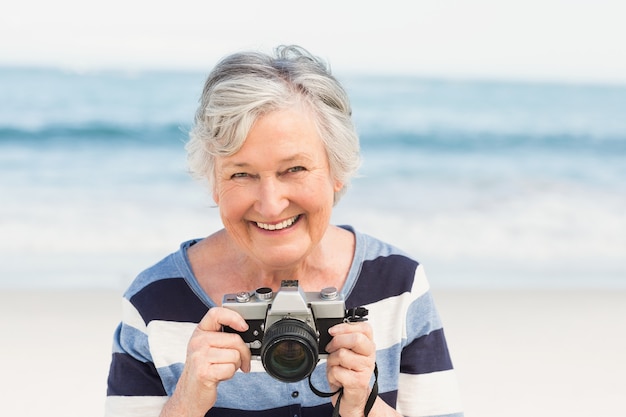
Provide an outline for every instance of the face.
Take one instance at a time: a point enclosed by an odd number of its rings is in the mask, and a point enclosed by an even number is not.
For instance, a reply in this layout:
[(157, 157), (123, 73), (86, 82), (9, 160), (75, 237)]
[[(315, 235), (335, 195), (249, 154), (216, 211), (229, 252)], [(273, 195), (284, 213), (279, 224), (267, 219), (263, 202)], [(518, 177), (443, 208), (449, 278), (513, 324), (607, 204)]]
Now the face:
[(216, 172), (214, 190), (214, 198), (219, 207), (222, 220), (226, 230), (239, 248), (255, 261), (268, 268), (289, 268), (303, 261), (315, 248), (321, 240), (329, 225), (333, 204), (334, 193), (342, 188), (342, 184), (331, 177), (326, 152), (311, 115), (306, 109), (294, 108), (271, 112), (257, 119), (240, 150), (231, 156), (217, 158), (215, 166)]

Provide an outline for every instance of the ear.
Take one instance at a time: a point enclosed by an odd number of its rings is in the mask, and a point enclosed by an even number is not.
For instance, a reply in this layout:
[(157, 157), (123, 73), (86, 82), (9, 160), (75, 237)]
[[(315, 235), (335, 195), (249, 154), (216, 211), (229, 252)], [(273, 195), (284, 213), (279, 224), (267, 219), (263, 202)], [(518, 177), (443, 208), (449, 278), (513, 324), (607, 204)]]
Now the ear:
[(335, 193), (341, 190), (342, 189), (344, 185), (343, 182), (342, 182), (338, 180), (334, 180), (334, 184), (333, 189)]
[(210, 185), (212, 190), (212, 197), (216, 205), (219, 205), (219, 194), (217, 188), (215, 184), (211, 184), (213, 185)]
[(208, 185), (211, 191), (211, 194), (214, 201), (216, 205), (219, 205), (219, 195), (217, 183), (218, 174), (217, 169), (217, 161), (213, 160), (213, 166), (212, 175), (207, 175)]

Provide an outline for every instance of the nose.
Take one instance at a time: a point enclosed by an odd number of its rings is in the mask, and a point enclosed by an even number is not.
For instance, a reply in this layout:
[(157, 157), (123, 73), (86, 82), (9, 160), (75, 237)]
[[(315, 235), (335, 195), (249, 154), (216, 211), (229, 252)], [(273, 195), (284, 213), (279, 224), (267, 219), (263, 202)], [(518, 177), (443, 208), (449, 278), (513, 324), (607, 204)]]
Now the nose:
[(255, 204), (255, 210), (266, 220), (279, 219), (280, 216), (289, 205), (289, 200), (286, 194), (286, 186), (277, 178), (273, 176), (266, 176), (259, 179), (258, 195)]

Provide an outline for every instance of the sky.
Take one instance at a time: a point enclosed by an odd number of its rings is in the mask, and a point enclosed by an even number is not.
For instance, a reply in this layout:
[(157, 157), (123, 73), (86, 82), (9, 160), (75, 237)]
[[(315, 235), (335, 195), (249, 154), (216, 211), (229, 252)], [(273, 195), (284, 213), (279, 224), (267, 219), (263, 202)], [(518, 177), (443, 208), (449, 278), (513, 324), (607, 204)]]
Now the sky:
[(509, 79), (626, 84), (626, 1), (620, 0), (428, 0), (388, 0), (375, 2), (366, 0), (320, 0), (313, 2), (290, 0), (237, 1), (181, 0), (175, 1), (153, 0), (20, 0), (0, 5), (0, 66), (50, 66), (77, 70), (110, 69), (131, 70), (158, 69), (207, 70), (220, 58), (234, 51), (249, 49), (269, 51), (278, 44), (295, 43), (328, 60), (336, 72), (398, 74), (450, 78)]

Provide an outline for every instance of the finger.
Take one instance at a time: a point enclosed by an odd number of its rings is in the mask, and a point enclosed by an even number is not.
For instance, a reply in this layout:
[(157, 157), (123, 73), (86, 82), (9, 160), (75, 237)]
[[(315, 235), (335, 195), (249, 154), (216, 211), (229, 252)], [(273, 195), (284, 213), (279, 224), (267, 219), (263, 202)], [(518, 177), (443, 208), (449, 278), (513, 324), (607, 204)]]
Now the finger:
[(243, 341), (240, 335), (232, 333), (217, 332), (213, 332), (209, 336), (207, 341), (218, 355), (220, 351), (231, 350), (232, 353), (236, 353), (236, 357), (234, 357), (230, 354), (222, 354), (223, 360), (217, 360), (217, 362), (236, 362), (239, 369), (246, 373), (250, 371), (251, 352), (248, 346)]
[(330, 384), (337, 386), (341, 386), (347, 389), (362, 388), (369, 387), (372, 373), (369, 369), (364, 369), (360, 371), (356, 371), (351, 369), (340, 366), (335, 366), (327, 369), (327, 378)]
[(341, 366), (334, 366), (327, 369), (327, 379), (331, 389), (336, 390), (343, 387), (343, 394), (342, 408), (351, 403), (358, 409), (362, 411), (370, 391), (370, 385), (372, 373), (371, 369), (365, 369), (361, 371), (356, 371), (345, 368)]
[(362, 322), (356, 323), (341, 323), (331, 327), (328, 331), (331, 336), (335, 336), (340, 334), (357, 333), (361, 333), (365, 335), (370, 339), (374, 338), (373, 337), (373, 332), (372, 328), (368, 323)]
[(204, 359), (207, 363), (212, 364), (234, 364), (236, 369), (240, 369), (242, 362), (242, 357), (241, 353), (238, 349), (234, 348), (212, 348), (208, 353)]
[(219, 382), (230, 379), (234, 376), (238, 368), (235, 363), (229, 362), (225, 363), (216, 363), (206, 364), (202, 371), (199, 379), (205, 383), (215, 384), (216, 386)]
[(371, 369), (373, 369), (375, 361), (375, 357), (358, 354), (351, 350), (342, 348), (334, 352), (327, 357), (327, 367), (339, 367), (359, 372)]
[(342, 349), (351, 351), (358, 355), (366, 356), (370, 356), (374, 354), (376, 349), (375, 344), (372, 340), (362, 333), (348, 333), (344, 334), (339, 334), (332, 339), (325, 348), (328, 353), (333, 353)]
[(248, 325), (238, 312), (221, 307), (213, 307), (208, 311), (198, 325), (198, 329), (206, 331), (220, 331), (223, 326), (228, 326), (238, 331), (244, 331), (248, 329)]
[(230, 333), (225, 333), (221, 332), (222, 326), (228, 326), (238, 331), (247, 331), (248, 325), (242, 317), (235, 311), (219, 307), (213, 307), (207, 313), (200, 322), (197, 327), (198, 332), (205, 333), (201, 340), (209, 346), (217, 348), (227, 348), (234, 349), (239, 352), (239, 358), (238, 365), (244, 373), (250, 372), (251, 366), (250, 362), (251, 358), (251, 354), (250, 350), (245, 344), (239, 335)]
[(205, 332), (199, 331), (198, 335), (192, 338), (189, 343), (188, 350), (196, 358), (196, 362), (200, 364), (229, 363), (233, 363), (244, 372), (250, 372), (251, 351), (245, 344), (239, 335), (235, 334), (219, 332)]

